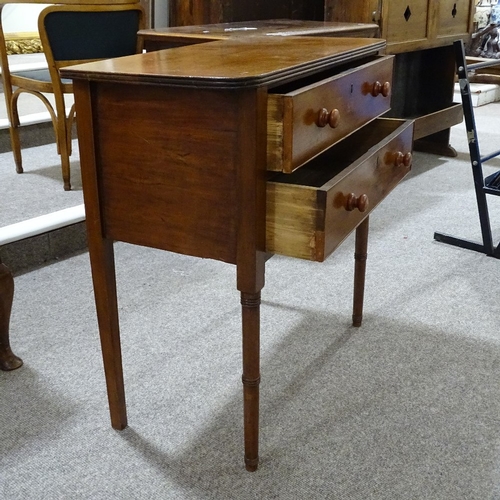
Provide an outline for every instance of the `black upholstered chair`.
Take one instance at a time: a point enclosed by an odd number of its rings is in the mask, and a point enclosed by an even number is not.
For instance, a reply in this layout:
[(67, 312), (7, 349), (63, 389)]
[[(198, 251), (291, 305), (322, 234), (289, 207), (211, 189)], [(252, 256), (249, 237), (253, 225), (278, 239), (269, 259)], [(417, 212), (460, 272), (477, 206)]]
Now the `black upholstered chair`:
[[(75, 115), (73, 106), (67, 115), (64, 95), (72, 93), (72, 81), (59, 78), (59, 68), (70, 65), (94, 60), (113, 58), (136, 53), (143, 50), (137, 36), (138, 30), (144, 27), (144, 12), (139, 3), (120, 3), (92, 5), (85, 5), (83, 0), (81, 5), (51, 5), (41, 11), (38, 21), (39, 34), (48, 65), (48, 69), (12, 73), (9, 69), (4, 33), (0, 22), (0, 58), (7, 110), (10, 123), (10, 135), (17, 173), (23, 171), (19, 133), (20, 124), (17, 104), (19, 96), (24, 92), (35, 95), (43, 101), (50, 114), (54, 128), (58, 152), (61, 158), (62, 175), (65, 190), (71, 189), (70, 176), (70, 166), (72, 127)], [(43, 93), (50, 93), (54, 95), (54, 107)]]

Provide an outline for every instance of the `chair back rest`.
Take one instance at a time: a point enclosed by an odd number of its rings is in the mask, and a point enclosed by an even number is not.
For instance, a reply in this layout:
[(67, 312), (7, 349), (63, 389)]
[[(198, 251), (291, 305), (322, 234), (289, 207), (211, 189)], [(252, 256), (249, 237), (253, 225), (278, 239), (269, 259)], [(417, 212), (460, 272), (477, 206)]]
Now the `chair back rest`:
[(137, 36), (137, 32), (144, 27), (144, 11), (142, 7), (138, 4), (82, 5), (53, 5), (46, 8), (41, 12), (38, 22), (40, 36), (42, 44), (49, 66), (57, 69), (67, 65), (134, 54), (140, 52), (142, 48)]

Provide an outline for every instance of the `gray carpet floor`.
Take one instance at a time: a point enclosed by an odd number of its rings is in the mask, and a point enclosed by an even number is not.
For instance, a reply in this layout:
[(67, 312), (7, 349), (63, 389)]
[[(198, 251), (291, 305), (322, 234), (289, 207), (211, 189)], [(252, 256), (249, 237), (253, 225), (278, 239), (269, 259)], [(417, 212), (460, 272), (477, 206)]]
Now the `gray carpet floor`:
[[(0, 227), (2, 227), (63, 209), (69, 208), (83, 203), (78, 147), (77, 140), (73, 141), (73, 154), (71, 158), (72, 191), (66, 192), (63, 189), (60, 161), (54, 141), (54, 133), (50, 121), (42, 125), (22, 127), (20, 131), (24, 172), (21, 176), (16, 173), (7, 126), (7, 114), (3, 93), (0, 92), (0, 188), (2, 194), (0, 198)], [(19, 112), (22, 120), (31, 115), (48, 112), (40, 99), (24, 92), (18, 99)], [(20, 65), (41, 64), (46, 60), (42, 54), (9, 55), (10, 65)], [(71, 95), (65, 97), (67, 107), (71, 106), (73, 99)], [(53, 96), (47, 93), (46, 98), (53, 103)]]
[[(262, 309), (261, 465), (257, 473), (247, 473), (243, 467), (240, 310), (233, 266), (124, 244), (115, 244), (129, 427), (120, 433), (110, 428), (87, 253), (83, 253), (17, 276), (11, 326), (12, 346), (25, 363), (21, 370), (0, 373), (0, 498), (8, 500), (29, 499), (337, 499), (342, 500), (393, 499), (500, 499), (500, 393), (499, 260), (433, 241), (434, 230), (478, 240), (479, 228), (464, 127), (454, 127), (452, 143), (460, 153), (453, 159), (416, 152), (413, 171), (372, 215), (363, 327), (350, 327), (353, 257), (352, 236), (323, 264), (276, 256), (268, 262)], [(500, 103), (477, 109), (483, 152), (499, 147), (498, 119)], [(500, 232), (500, 199), (490, 198), (490, 213), (496, 238)], [(486, 174), (500, 169), (499, 158), (492, 160)]]
[[(55, 144), (49, 144), (32, 147), (23, 148), (22, 152), (24, 173), (17, 175), (16, 171), (7, 130), (0, 130), (0, 178), (2, 195), (0, 199), (0, 227), (16, 223), (63, 209), (72, 207), (83, 203), (83, 198), (77, 141), (73, 140), (73, 153), (71, 159), (71, 173), (72, 191), (64, 191), (63, 186), (60, 160)], [(37, 134), (40, 143), (54, 140), (53, 128), (49, 125), (44, 126), (33, 134), (21, 128), (21, 140), (29, 135), (28, 141), (37, 141), (37, 137), (30, 137)]]

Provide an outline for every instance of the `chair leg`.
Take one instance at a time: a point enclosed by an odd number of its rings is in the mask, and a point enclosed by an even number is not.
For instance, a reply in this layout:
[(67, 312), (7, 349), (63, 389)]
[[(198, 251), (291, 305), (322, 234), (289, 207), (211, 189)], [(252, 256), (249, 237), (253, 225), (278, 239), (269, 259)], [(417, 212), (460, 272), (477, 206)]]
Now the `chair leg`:
[(70, 154), (68, 150), (67, 144), (63, 141), (65, 143), (61, 145), (60, 152), (61, 162), (62, 174), (64, 186), (64, 190), (67, 191), (71, 190), (70, 173)]
[(17, 102), (18, 94), (15, 94), (11, 100), (10, 104), (9, 117), (10, 125), (9, 130), (12, 150), (14, 157), (16, 168), (16, 173), (23, 173), (21, 149), (20, 139), (19, 134), (20, 122), (17, 107)]
[(20, 142), (19, 135), (19, 128), (11, 126), (10, 129), (10, 133), (11, 145), (16, 167), (16, 173), (23, 173), (22, 159)]
[(14, 292), (14, 281), (10, 271), (0, 260), (0, 369), (5, 371), (19, 368), (23, 363), (21, 359), (14, 355), (10, 347), (9, 338), (9, 325)]
[(366, 217), (364, 221), (357, 227), (355, 237), (355, 262), (354, 285), (353, 310), (352, 321), (353, 319), (353, 326), (357, 327), (361, 326), (363, 310), (364, 294), (366, 268), (369, 222), (369, 217)]
[(71, 190), (70, 173), (70, 157), (72, 152), (71, 135), (71, 130), (68, 125), (68, 122), (64, 114), (57, 117), (57, 142), (58, 150), (61, 160), (62, 175), (64, 186), (64, 190), (68, 191)]

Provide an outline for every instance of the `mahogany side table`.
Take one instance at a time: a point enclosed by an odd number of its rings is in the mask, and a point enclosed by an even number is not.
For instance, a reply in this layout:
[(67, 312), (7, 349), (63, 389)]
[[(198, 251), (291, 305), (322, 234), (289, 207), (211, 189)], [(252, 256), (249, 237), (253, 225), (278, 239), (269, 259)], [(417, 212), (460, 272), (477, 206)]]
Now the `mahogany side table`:
[(273, 252), (322, 261), (354, 230), (357, 234), (356, 250), (357, 256), (354, 308), (356, 325), (360, 323), (369, 214), (410, 170), (413, 123), (376, 118), (389, 109), (393, 58), (378, 56), (386, 42), (371, 38), (344, 38), (257, 36), (222, 40), (64, 68), (61, 73), (74, 81), (82, 176), (90, 258), (112, 425), (115, 429), (125, 429), (127, 422), (121, 355), (113, 244), (114, 240), (200, 257), (219, 260), (236, 266), (236, 285), (240, 292), (242, 309), (244, 435), (246, 468), (252, 472), (258, 465), (260, 354), (260, 306), (266, 262)]

